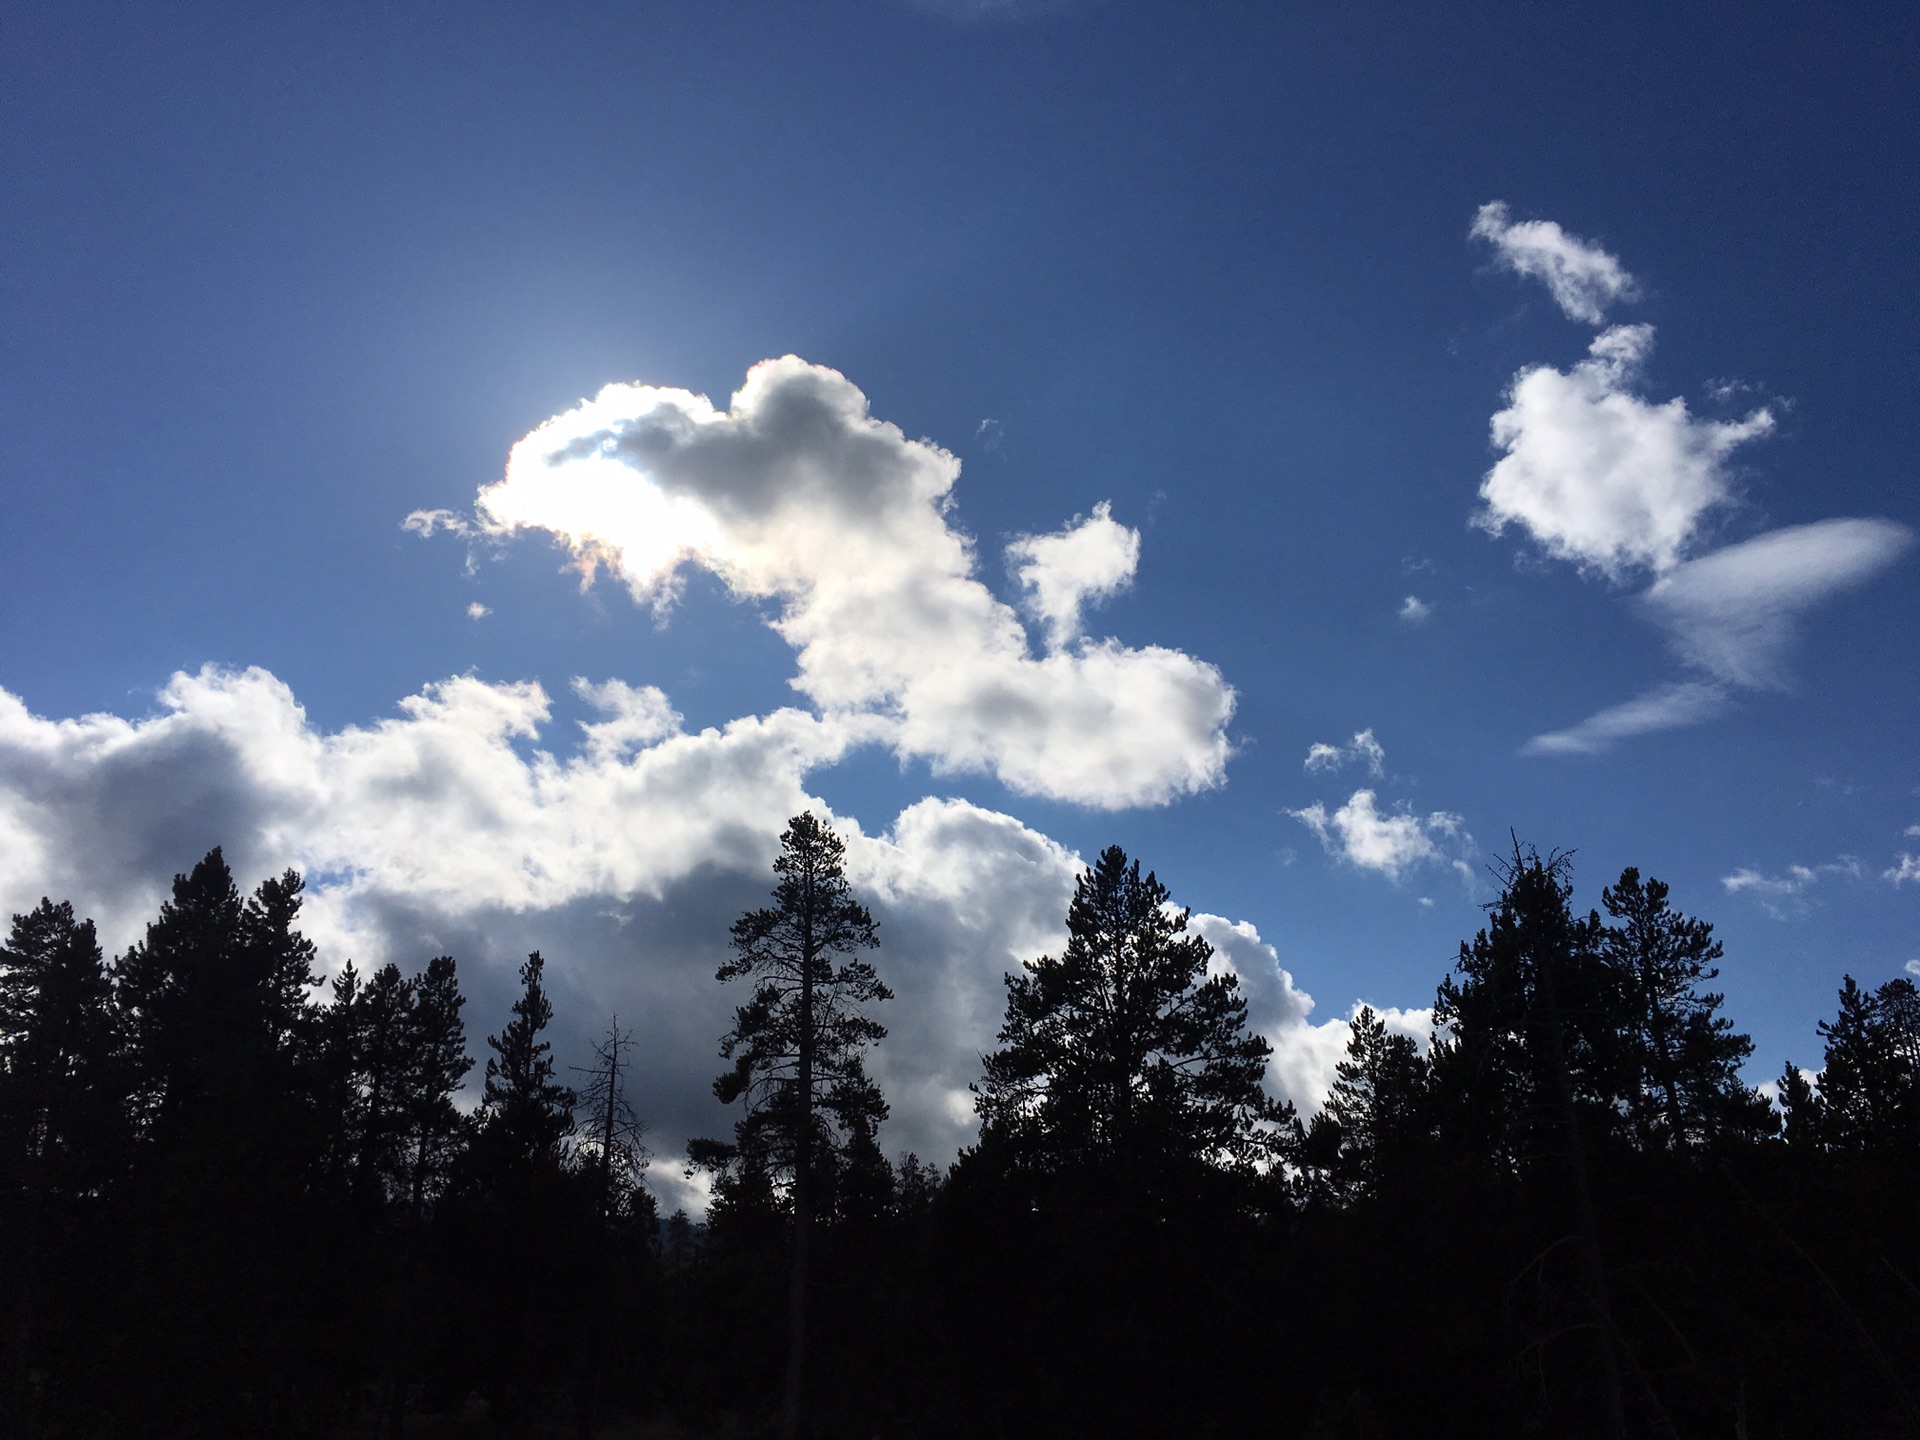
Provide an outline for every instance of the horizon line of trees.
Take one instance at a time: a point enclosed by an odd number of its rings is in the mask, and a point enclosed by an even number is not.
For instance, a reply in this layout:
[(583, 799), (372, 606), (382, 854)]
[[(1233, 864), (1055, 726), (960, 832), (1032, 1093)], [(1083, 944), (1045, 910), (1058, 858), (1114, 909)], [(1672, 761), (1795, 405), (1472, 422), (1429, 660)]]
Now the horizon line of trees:
[(612, 1018), (576, 1089), (557, 1076), (541, 954), (529, 955), (509, 1020), (489, 1037), (477, 1107), (457, 1103), (471, 1066), (455, 960), (322, 978), (298, 925), (302, 880), (291, 870), (242, 897), (218, 849), (182, 876), (143, 939), (109, 963), (90, 921), (51, 899), (13, 921), (0, 962), (0, 1334), (6, 1436), (594, 1434), (635, 1416), (708, 1434), (853, 1435), (1686, 1435), (1920, 1435), (1920, 1236), (1920, 992), (1903, 976), (1871, 988), (1845, 978), (1814, 1079), (1788, 1063), (1774, 1105), (1740, 1078), (1754, 1047), (1721, 1013), (1712, 925), (1674, 909), (1667, 886), (1628, 868), (1584, 917), (1574, 910), (1570, 857), (1514, 845), (1482, 926), (1440, 984), (1427, 1048), (1361, 1008), (1325, 1106), (1306, 1117), (1264, 1090), (1271, 1046), (1250, 1030), (1240, 989), (1153, 874), (1111, 847), (1077, 881), (1063, 949), (1008, 974), (1005, 1018), (974, 1088), (980, 1138), (945, 1169), (880, 1149), (887, 1104), (864, 1059), (884, 1035), (878, 927), (848, 885), (834, 832), (804, 813), (783, 834), (772, 903), (738, 920), (720, 982), (745, 982), (713, 1092), (737, 1116), (730, 1138), (692, 1141), (688, 1161), (713, 1181), (706, 1222), (658, 1215), (630, 1073), (631, 1036)]

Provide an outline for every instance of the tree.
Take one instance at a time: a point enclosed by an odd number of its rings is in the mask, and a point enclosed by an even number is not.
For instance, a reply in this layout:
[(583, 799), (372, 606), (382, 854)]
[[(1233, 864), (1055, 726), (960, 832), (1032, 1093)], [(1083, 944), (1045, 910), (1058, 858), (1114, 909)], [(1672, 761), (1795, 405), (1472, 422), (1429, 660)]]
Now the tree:
[(11, 1333), (0, 1339), (13, 1353), (14, 1414), (29, 1434), (34, 1428), (37, 1327), (45, 1240), (70, 1229), (80, 1206), (111, 1182), (113, 1163), (120, 1156), (122, 1125), (117, 1024), (111, 1003), (111, 983), (91, 920), (77, 920), (71, 905), (43, 899), (34, 912), (13, 916), (12, 929), (0, 953), (0, 1226), (12, 1235), (11, 1262), (0, 1262), (14, 1295)]
[(1272, 1049), (1264, 1039), (1248, 1032), (1246, 1002), (1231, 971), (1208, 975), (1212, 948), (1204, 938), (1186, 933), (1189, 911), (1172, 909), (1166, 887), (1112, 846), (1078, 879), (1067, 919), (1068, 942), (1062, 954), (1023, 963), (1023, 973), (1006, 977), (1008, 1000), (997, 1052), (987, 1057), (975, 1104), (982, 1119), (981, 1151), (1036, 1179), (1090, 1182), (1150, 1205), (1169, 1188), (1215, 1173), (1249, 1174), (1275, 1156), (1280, 1127), (1292, 1112), (1268, 1097), (1261, 1085)]
[(1769, 1106), (1740, 1077), (1739, 1068), (1752, 1055), (1752, 1042), (1717, 1012), (1725, 997), (1701, 989), (1719, 975), (1714, 963), (1723, 955), (1709, 923), (1685, 916), (1669, 907), (1667, 885), (1628, 867), (1615, 886), (1602, 890), (1602, 903), (1614, 923), (1600, 931), (1599, 958), (1609, 968), (1620, 1006), (1618, 1087), (1637, 1142), (1643, 1149), (1696, 1150), (1729, 1135), (1755, 1140), (1773, 1128)]
[(470, 1127), (453, 1100), (474, 1060), (467, 1054), (462, 1010), (466, 1001), (459, 988), (455, 960), (449, 955), (430, 960), (426, 970), (413, 981), (413, 1000), (409, 1025), (411, 1070), (406, 1120), (409, 1155), (408, 1178), (409, 1203), (416, 1222), (445, 1189)]
[(1818, 1029), (1825, 1042), (1824, 1067), (1810, 1087), (1790, 1064), (1781, 1091), (1788, 1141), (1843, 1152), (1920, 1150), (1920, 992), (1910, 980), (1898, 977), (1869, 992), (1849, 976), (1844, 977), (1836, 1019), (1820, 1022)]
[(595, 1064), (578, 1072), (586, 1075), (586, 1084), (579, 1094), (579, 1103), (587, 1118), (587, 1138), (582, 1159), (593, 1176), (601, 1222), (608, 1227), (625, 1217), (651, 1221), (654, 1207), (640, 1183), (652, 1154), (644, 1143), (645, 1125), (626, 1098), (624, 1060), (633, 1043), (631, 1031), (621, 1031), (615, 1016), (604, 1039), (594, 1045)]
[(823, 1180), (835, 1195), (845, 1165), (877, 1151), (872, 1139), (888, 1108), (864, 1066), (864, 1051), (887, 1033), (863, 1008), (892, 995), (859, 952), (878, 945), (875, 923), (844, 877), (844, 842), (809, 812), (793, 816), (781, 838), (773, 906), (746, 912), (731, 929), (734, 957), (718, 968), (718, 980), (752, 979), (754, 990), (721, 1042), (721, 1054), (735, 1063), (713, 1085), (721, 1103), (745, 1102), (732, 1144), (695, 1140), (689, 1157), (718, 1174), (722, 1191), (769, 1187), (783, 1196), (792, 1214), (788, 1307), (788, 1352), (781, 1432), (790, 1440), (800, 1431), (805, 1367), (809, 1243)]
[(544, 959), (536, 950), (519, 970), (524, 992), (512, 1007), (513, 1019), (500, 1034), (487, 1037), (487, 1044), (495, 1053), (486, 1062), (481, 1113), (482, 1137), (490, 1162), (503, 1171), (530, 1173), (558, 1171), (567, 1159), (566, 1144), (575, 1132), (574, 1112), (579, 1101), (572, 1090), (554, 1080), (555, 1066), (549, 1042), (540, 1038), (554, 1014), (543, 985)]
[(1324, 1114), (1337, 1126), (1338, 1150), (1335, 1168), (1337, 1189), (1347, 1198), (1376, 1194), (1383, 1179), (1394, 1172), (1423, 1137), (1428, 1123), (1428, 1067), (1412, 1037), (1387, 1032), (1385, 1021), (1368, 1006), (1362, 1006), (1353, 1020), (1345, 1059), (1338, 1063)]

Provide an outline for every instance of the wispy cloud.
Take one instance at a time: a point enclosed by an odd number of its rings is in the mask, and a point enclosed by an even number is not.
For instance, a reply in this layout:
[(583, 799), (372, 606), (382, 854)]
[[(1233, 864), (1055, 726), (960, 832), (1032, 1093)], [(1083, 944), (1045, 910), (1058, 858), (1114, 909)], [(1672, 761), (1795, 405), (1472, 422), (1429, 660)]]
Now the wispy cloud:
[(1619, 741), (1639, 735), (1698, 724), (1716, 716), (1727, 707), (1727, 695), (1721, 686), (1703, 682), (1674, 682), (1660, 686), (1640, 696), (1601, 711), (1569, 729), (1537, 735), (1524, 744), (1522, 754), (1542, 756), (1587, 755), (1603, 752)]
[(466, 613), (469, 618), (476, 620), (484, 618), (492, 613), (490, 607), (480, 602), (476, 601), (470, 603), (466, 608)]
[(1920, 856), (1903, 852), (1898, 857), (1896, 864), (1883, 872), (1882, 878), (1898, 885), (1908, 883), (1920, 883)]
[(1356, 733), (1347, 746), (1337, 746), (1318, 741), (1310, 746), (1303, 767), (1307, 773), (1333, 773), (1351, 763), (1364, 763), (1370, 774), (1378, 778), (1384, 774), (1384, 751), (1370, 728)]
[[(1763, 406), (1734, 421), (1696, 417), (1680, 397), (1656, 403), (1640, 392), (1640, 376), (1653, 342), (1653, 326), (1613, 325), (1593, 338), (1586, 358), (1565, 369), (1540, 364), (1520, 371), (1490, 427), (1501, 457), (1483, 477), (1474, 523), (1496, 536), (1516, 526), (1549, 555), (1616, 584), (1651, 576), (1639, 602), (1643, 614), (1666, 630), (1679, 660), (1701, 678), (1665, 683), (1568, 728), (1534, 736), (1522, 753), (1541, 756), (1593, 754), (1635, 735), (1701, 723), (1725, 708), (1735, 691), (1784, 688), (1789, 652), (1801, 618), (1814, 604), (1881, 573), (1912, 545), (1913, 533), (1883, 518), (1841, 518), (1779, 529), (1704, 555), (1692, 554), (1709, 516), (1737, 499), (1728, 463), (1735, 449), (1774, 430), (1774, 413)], [(1544, 280), (1569, 315), (1600, 325), (1607, 305), (1634, 294), (1634, 282), (1614, 256), (1547, 221), (1512, 222), (1504, 204), (1482, 206), (1471, 233), (1491, 242), (1510, 269)], [(1723, 399), (1741, 392), (1738, 382), (1721, 380), (1712, 388)]]
[(1644, 597), (1648, 612), (1668, 630), (1682, 659), (1722, 681), (1747, 688), (1776, 688), (1784, 683), (1786, 654), (1801, 615), (1821, 600), (1866, 581), (1883, 571), (1911, 546), (1914, 536), (1906, 527), (1884, 519), (1836, 519), (1775, 530), (1678, 566), (1656, 580)]
[(1397, 612), (1399, 619), (1407, 624), (1420, 624), (1429, 619), (1433, 611), (1432, 605), (1409, 593), (1404, 599)]
[(1729, 894), (1747, 893), (1758, 899), (1764, 909), (1776, 919), (1786, 919), (1807, 914), (1813, 908), (1807, 893), (1824, 880), (1834, 877), (1860, 878), (1862, 871), (1859, 859), (1842, 855), (1835, 861), (1812, 866), (1797, 864), (1789, 866), (1783, 874), (1766, 875), (1750, 867), (1743, 867), (1722, 878), (1721, 883)]
[(1482, 206), (1477, 213), (1469, 234), (1492, 243), (1502, 264), (1514, 273), (1544, 281), (1557, 304), (1569, 318), (1596, 325), (1604, 321), (1606, 308), (1617, 301), (1635, 299), (1639, 285), (1615, 257), (1596, 244), (1570, 234), (1553, 220), (1511, 221), (1508, 205), (1496, 200)]

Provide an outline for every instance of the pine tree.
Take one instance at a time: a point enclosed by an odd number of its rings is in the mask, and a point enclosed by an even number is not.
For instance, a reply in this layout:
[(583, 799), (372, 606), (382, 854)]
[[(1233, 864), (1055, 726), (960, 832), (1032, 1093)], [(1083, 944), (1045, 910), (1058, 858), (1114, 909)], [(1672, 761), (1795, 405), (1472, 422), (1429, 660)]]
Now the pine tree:
[(1717, 1013), (1724, 997), (1700, 988), (1717, 977), (1722, 950), (1709, 923), (1683, 915), (1669, 907), (1667, 886), (1628, 867), (1615, 886), (1602, 890), (1602, 904), (1615, 923), (1602, 929), (1598, 954), (1617, 988), (1620, 1014), (1618, 1096), (1626, 1104), (1635, 1138), (1644, 1149), (1693, 1150), (1727, 1137), (1756, 1139), (1774, 1128), (1767, 1102), (1740, 1079), (1739, 1068), (1752, 1054), (1752, 1042)]
[(1424, 1139), (1428, 1123), (1428, 1067), (1412, 1037), (1387, 1032), (1385, 1021), (1366, 1005), (1354, 1015), (1346, 1057), (1337, 1066), (1325, 1113), (1338, 1128), (1338, 1153), (1334, 1176), (1339, 1193), (1350, 1199), (1377, 1193), (1383, 1180), (1395, 1175), (1410, 1153)]
[(1616, 1083), (1617, 992), (1597, 955), (1600, 925), (1596, 914), (1582, 919), (1571, 913), (1571, 857), (1557, 853), (1544, 857), (1515, 841), (1512, 855), (1496, 870), (1503, 890), (1488, 907), (1488, 924), (1462, 950), (1454, 973), (1443, 980), (1436, 999), (1432, 1069), (1442, 1137), (1459, 1155), (1505, 1176), (1521, 1175), (1544, 1163), (1564, 1163), (1582, 1272), (1574, 1298), (1593, 1340), (1608, 1435), (1625, 1435), (1625, 1399), (1587, 1159), (1588, 1137), (1609, 1132), (1617, 1124)]
[(975, 1104), (982, 1118), (981, 1151), (1034, 1178), (1089, 1182), (1146, 1203), (1167, 1186), (1183, 1187), (1207, 1171), (1248, 1174), (1273, 1159), (1289, 1112), (1261, 1089), (1271, 1046), (1247, 1030), (1246, 1004), (1233, 973), (1207, 974), (1213, 949), (1202, 937), (1186, 934), (1189, 911), (1172, 909), (1167, 888), (1112, 846), (1078, 880), (1067, 919), (1068, 943), (1060, 957), (1042, 956), (1006, 978), (1008, 1001), (997, 1052), (987, 1057)]
[(524, 991), (511, 1008), (514, 1018), (500, 1034), (486, 1038), (493, 1055), (487, 1059), (481, 1109), (481, 1137), (493, 1165), (507, 1171), (536, 1172), (558, 1171), (567, 1161), (567, 1143), (575, 1131), (574, 1111), (579, 1101), (572, 1090), (554, 1080), (555, 1066), (549, 1042), (541, 1038), (554, 1013), (543, 986), (544, 959), (536, 950), (519, 971)]
[(455, 960), (450, 956), (439, 956), (414, 980), (409, 1043), (411, 1059), (407, 1107), (408, 1201), (416, 1222), (445, 1190), (470, 1128), (453, 1101), (474, 1061), (467, 1053), (462, 1010), (466, 1002), (459, 989)]
[(873, 1135), (888, 1113), (885, 1101), (864, 1068), (864, 1051), (887, 1032), (863, 1007), (892, 997), (871, 964), (857, 954), (878, 944), (875, 923), (844, 877), (844, 843), (809, 812), (791, 818), (776, 861), (775, 905), (749, 912), (732, 926), (733, 957), (717, 971), (721, 982), (751, 978), (755, 988), (721, 1043), (721, 1054), (735, 1063), (713, 1085), (722, 1104), (744, 1101), (746, 1112), (736, 1125), (734, 1142), (694, 1141), (688, 1151), (694, 1162), (716, 1172), (722, 1207), (768, 1185), (783, 1193), (793, 1219), (788, 1309), (789, 1344), (782, 1427), (787, 1440), (799, 1433), (804, 1390), (810, 1233), (819, 1209), (821, 1181), (832, 1195), (849, 1163), (873, 1149)]
[(43, 900), (32, 913), (14, 916), (11, 931), (0, 951), (0, 1227), (10, 1238), (0, 1269), (12, 1305), (0, 1353), (11, 1352), (13, 1412), (24, 1433), (36, 1432), (39, 1324), (46, 1250), (74, 1229), (84, 1202), (111, 1184), (122, 1150), (123, 1121), (117, 1023), (111, 1004), (111, 984), (91, 920), (76, 920), (71, 904)]
[(1920, 1150), (1920, 992), (1909, 979), (1896, 978), (1869, 992), (1850, 976), (1844, 977), (1836, 1019), (1820, 1022), (1818, 1029), (1825, 1042), (1824, 1066), (1811, 1089), (1788, 1067), (1797, 1086), (1783, 1080), (1782, 1096), (1789, 1140), (1839, 1151)]

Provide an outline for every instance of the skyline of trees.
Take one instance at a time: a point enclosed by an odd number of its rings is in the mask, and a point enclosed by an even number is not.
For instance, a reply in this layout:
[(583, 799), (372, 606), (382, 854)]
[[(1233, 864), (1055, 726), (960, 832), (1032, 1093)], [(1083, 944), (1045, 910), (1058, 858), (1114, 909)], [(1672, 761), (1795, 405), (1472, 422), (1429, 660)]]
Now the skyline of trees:
[(753, 984), (722, 1041), (717, 1100), (741, 1107), (732, 1142), (706, 1142), (716, 1199), (705, 1223), (657, 1212), (617, 1021), (577, 1091), (557, 1078), (542, 955), (529, 955), (470, 1109), (459, 1098), (471, 1064), (455, 960), (318, 977), (291, 871), (242, 896), (217, 849), (180, 877), (143, 939), (109, 962), (90, 923), (51, 899), (15, 919), (0, 953), (0, 1235), (0, 1346), (9, 1361), (0, 1434), (403, 1434), (416, 1423), (586, 1435), (617, 1415), (673, 1415), (707, 1433), (870, 1434), (1385, 1434), (1424, 1422), (1423, 1394), (1449, 1394), (1491, 1435), (1909, 1434), (1920, 1421), (1920, 1253), (1910, 1214), (1920, 1170), (1920, 997), (1909, 979), (1842, 984), (1815, 1081), (1788, 1065), (1777, 1111), (1739, 1078), (1752, 1045), (1721, 1012), (1712, 926), (1675, 910), (1666, 886), (1629, 868), (1579, 915), (1567, 857), (1514, 846), (1485, 922), (1438, 986), (1436, 1042), (1424, 1050), (1363, 1007), (1323, 1108), (1305, 1117), (1267, 1095), (1268, 1043), (1250, 1031), (1240, 988), (1151, 872), (1111, 847), (1077, 881), (1063, 948), (1008, 975), (1005, 1021), (976, 1088), (981, 1137), (945, 1169), (880, 1151), (885, 1103), (862, 1058), (886, 1033), (867, 1009), (890, 995), (866, 954), (881, 937), (845, 881), (837, 836), (805, 814), (784, 835), (773, 905), (742, 916), (720, 977)]

